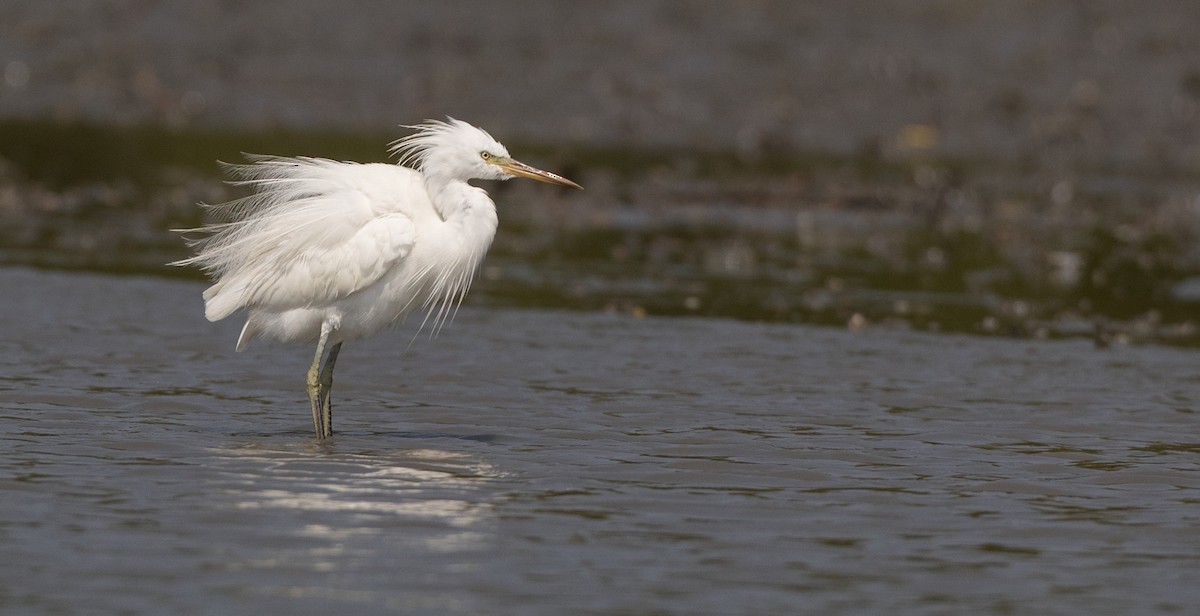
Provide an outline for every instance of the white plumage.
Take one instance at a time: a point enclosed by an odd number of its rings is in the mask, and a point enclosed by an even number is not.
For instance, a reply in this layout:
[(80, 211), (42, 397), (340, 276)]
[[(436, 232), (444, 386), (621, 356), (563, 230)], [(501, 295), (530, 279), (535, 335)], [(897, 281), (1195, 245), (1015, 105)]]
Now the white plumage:
[[(182, 230), (204, 234), (190, 241), (197, 254), (172, 265), (198, 265), (215, 281), (204, 293), (206, 318), (215, 322), (245, 308), (247, 317), (236, 347), (240, 351), (259, 336), (285, 342), (316, 342), (317, 352), (307, 380), (317, 438), (332, 434), (330, 398), (333, 367), (342, 343), (363, 338), (399, 323), (413, 309), (424, 308), (427, 327), (439, 328), (464, 296), (498, 228), (496, 209), (484, 190), (467, 184), (468, 179), (504, 180), (518, 176), (580, 189), (574, 182), (513, 160), (503, 146), (483, 130), (452, 118), (413, 126), (414, 132), (392, 144), (400, 164), (362, 164), (303, 157), (247, 156), (251, 164), (225, 165), (238, 183), (254, 190), (249, 197), (207, 207), (215, 220), (200, 229)], [(329, 351), (322, 369), (321, 360), (328, 345)]]

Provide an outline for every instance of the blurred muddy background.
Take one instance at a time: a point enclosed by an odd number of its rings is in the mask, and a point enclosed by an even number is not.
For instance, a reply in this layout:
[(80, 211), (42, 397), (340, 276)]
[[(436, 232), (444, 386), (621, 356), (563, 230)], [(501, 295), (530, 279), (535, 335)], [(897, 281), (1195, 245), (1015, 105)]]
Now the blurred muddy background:
[(438, 2), (129, 2), (0, 2), (0, 263), (197, 276), (161, 265), (186, 253), (169, 228), (198, 224), (197, 204), (235, 196), (220, 180), (214, 160), (236, 160), (241, 151), (383, 161), (387, 142), (405, 133), (396, 125), (450, 115), (484, 126), (522, 159), (561, 172), (588, 187), (582, 194), (517, 183), (489, 186), (500, 205), (502, 226), (472, 302), (489, 305), (563, 307), (664, 315), (697, 315), (1036, 337), (1089, 336), (1102, 345), (1115, 341), (1200, 345), (1200, 60), (1200, 4), (1185, 1), (987, 2), (972, 0), (810, 3), (781, 0), (732, 3), (670, 2)]

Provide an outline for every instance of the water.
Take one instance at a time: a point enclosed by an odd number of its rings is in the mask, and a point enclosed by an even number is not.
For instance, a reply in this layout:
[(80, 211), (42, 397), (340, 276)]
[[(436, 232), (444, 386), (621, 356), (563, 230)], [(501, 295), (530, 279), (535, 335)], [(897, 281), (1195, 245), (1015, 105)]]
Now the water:
[(401, 332), (344, 349), (335, 386), (335, 437), (328, 445), (315, 442), (302, 385), (310, 349), (262, 346), (234, 354), (238, 323), (208, 324), (202, 319), (198, 285), (184, 282), (5, 269), (0, 365), (0, 611), (6, 614), (376, 614), (961, 614), (1187, 613), (1200, 608), (1200, 374), (1194, 351), (1152, 347), (1097, 350), (1084, 341), (1032, 342), (875, 330), (851, 331), (696, 319), (641, 319), (593, 314), (467, 308), (436, 341)]

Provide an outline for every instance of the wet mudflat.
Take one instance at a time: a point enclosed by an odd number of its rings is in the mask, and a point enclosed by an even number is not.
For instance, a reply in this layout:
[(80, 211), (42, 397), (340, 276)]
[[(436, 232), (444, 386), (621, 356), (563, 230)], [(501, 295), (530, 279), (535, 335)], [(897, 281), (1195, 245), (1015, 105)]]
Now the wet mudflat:
[(0, 337), (0, 608), (7, 613), (295, 613), (553, 614), (1186, 613), (1200, 607), (1200, 365), (1195, 351), (1157, 347), (1094, 348), (1088, 341), (1032, 341), (697, 319), (634, 318), (599, 314), (468, 308), (434, 341), (409, 329), (344, 349), (335, 386), (335, 439), (315, 442), (302, 385), (311, 349), (263, 346), (234, 354), (238, 323), (209, 324), (202, 319), (198, 283), (3, 268)]

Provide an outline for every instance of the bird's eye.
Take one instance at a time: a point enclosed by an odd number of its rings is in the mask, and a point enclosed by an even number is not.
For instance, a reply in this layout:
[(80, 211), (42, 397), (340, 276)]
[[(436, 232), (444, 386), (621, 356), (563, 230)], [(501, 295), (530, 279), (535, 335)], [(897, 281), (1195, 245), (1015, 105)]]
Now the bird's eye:
[(488, 160), (491, 158), (491, 154), (486, 151), (484, 151), (480, 153), (480, 154), (483, 160)]

